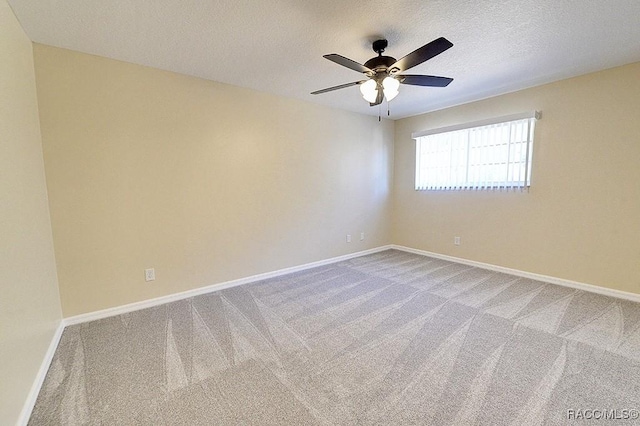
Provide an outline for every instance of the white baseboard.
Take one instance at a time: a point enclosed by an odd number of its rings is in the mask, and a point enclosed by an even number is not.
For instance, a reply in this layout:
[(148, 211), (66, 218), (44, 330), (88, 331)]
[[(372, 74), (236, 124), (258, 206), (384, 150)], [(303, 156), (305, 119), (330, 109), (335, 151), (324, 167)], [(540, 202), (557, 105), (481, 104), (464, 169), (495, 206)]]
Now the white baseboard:
[(64, 320), (59, 322), (41, 364), (28, 395), (26, 399), (16, 425), (20, 426), (27, 425), (41, 388), (51, 363), (65, 327)]
[(195, 289), (147, 300), (70, 317), (63, 320), (65, 326), (78, 324), (114, 316), (189, 298), (196, 296), (226, 289), (233, 287), (263, 280), (291, 273), (297, 272), (362, 256), (386, 250), (391, 249), (392, 245), (387, 245), (371, 249), (296, 266), (229, 281), (218, 283)]
[(407, 252), (450, 261), (480, 268), (508, 274), (567, 287), (598, 294), (640, 303), (640, 294), (632, 293), (593, 285), (569, 280), (510, 268), (500, 266), (437, 253), (421, 250), (399, 245), (391, 245), (390, 248)]

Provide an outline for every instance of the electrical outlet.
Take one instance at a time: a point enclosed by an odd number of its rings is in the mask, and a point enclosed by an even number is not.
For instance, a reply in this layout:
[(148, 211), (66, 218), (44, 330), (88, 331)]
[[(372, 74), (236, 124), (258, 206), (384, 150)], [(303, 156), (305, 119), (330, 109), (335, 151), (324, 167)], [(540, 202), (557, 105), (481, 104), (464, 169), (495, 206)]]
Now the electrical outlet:
[(454, 245), (460, 245), (461, 243), (461, 238), (459, 236), (455, 236), (454, 239)]
[(153, 268), (148, 268), (150, 269), (145, 269), (145, 281), (152, 281), (156, 279), (155, 276), (155, 269)]
[(366, 233), (362, 232), (360, 234), (360, 239), (362, 242), (365, 238), (365, 234)]
[(349, 243), (351, 242), (351, 236), (352, 235), (348, 234), (346, 236), (346, 242)]

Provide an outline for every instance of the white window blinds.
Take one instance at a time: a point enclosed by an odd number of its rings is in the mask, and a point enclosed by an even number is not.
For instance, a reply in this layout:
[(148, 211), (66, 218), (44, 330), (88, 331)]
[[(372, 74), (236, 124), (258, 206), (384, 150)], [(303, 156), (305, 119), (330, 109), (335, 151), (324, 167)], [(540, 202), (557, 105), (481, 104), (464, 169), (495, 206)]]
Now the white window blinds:
[(533, 139), (535, 120), (540, 117), (539, 113), (531, 112), (487, 121), (417, 133), (412, 135), (416, 142), (416, 163), (415, 190), (465, 190), (526, 188), (530, 187)]

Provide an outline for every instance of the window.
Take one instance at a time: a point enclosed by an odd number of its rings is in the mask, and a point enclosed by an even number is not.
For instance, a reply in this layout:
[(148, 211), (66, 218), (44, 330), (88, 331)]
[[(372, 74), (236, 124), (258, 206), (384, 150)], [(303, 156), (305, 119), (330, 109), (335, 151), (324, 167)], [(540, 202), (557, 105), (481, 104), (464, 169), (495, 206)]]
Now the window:
[(535, 121), (541, 117), (538, 111), (459, 126), (455, 126), (416, 133), (412, 135), (416, 142), (416, 171), (415, 190), (507, 189), (516, 188), (524, 189), (530, 187), (533, 138)]

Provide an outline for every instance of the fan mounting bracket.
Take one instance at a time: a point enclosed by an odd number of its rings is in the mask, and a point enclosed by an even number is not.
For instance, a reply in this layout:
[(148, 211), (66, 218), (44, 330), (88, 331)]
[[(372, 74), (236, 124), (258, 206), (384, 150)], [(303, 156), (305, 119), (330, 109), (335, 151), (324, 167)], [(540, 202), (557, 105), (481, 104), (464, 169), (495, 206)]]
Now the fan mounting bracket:
[(372, 49), (373, 47), (374, 52), (379, 53), (377, 54), (381, 56), (383, 52), (384, 52), (388, 45), (388, 41), (385, 39), (381, 39), (373, 42)]

